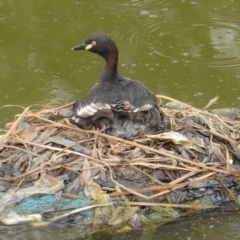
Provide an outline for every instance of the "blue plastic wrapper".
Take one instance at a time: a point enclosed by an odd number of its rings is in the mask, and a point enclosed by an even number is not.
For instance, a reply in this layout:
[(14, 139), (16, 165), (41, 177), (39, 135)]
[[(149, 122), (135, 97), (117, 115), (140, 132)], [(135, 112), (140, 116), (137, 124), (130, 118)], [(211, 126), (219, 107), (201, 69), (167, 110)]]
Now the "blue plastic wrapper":
[[(22, 215), (37, 214), (37, 213), (42, 214), (47, 212), (58, 211), (62, 211), (72, 209), (76, 209), (89, 206), (92, 204), (92, 200), (84, 199), (74, 199), (70, 198), (62, 197), (57, 207), (55, 209), (54, 206), (54, 195), (52, 194), (35, 194), (25, 199), (18, 203), (13, 207), (13, 211), (17, 213), (18, 215)], [(93, 213), (91, 209), (90, 210), (86, 210), (80, 213), (83, 215), (92, 216)], [(83, 195), (81, 191), (77, 195), (82, 196)]]

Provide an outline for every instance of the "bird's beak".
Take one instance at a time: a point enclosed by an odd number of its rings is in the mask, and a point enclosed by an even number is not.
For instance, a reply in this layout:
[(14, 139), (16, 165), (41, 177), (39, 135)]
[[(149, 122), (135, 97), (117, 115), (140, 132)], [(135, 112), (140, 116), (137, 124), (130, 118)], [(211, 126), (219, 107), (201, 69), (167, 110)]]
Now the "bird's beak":
[(89, 50), (92, 46), (92, 44), (87, 44), (84, 43), (80, 44), (72, 48), (72, 50)]

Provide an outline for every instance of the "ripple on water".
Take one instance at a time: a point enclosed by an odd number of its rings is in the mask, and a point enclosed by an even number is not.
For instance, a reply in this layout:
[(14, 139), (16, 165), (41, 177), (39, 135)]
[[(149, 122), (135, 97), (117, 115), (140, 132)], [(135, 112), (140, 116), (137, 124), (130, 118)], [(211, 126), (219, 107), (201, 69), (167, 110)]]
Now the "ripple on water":
[(233, 21), (229, 19), (216, 17), (212, 17), (212, 25), (209, 29), (210, 42), (214, 50), (213, 59), (209, 64), (211, 67), (223, 69), (227, 71), (237, 70), (238, 74), (240, 74), (240, 21)]
[[(141, 1), (137, 0), (132, 0), (127, 2), (123, 1), (109, 1), (98, 0), (102, 8), (108, 9), (108, 11), (111, 11), (111, 14), (116, 14), (121, 22), (121, 25), (125, 25), (124, 32), (119, 31), (119, 29), (116, 24), (113, 30), (109, 33), (112, 38), (116, 41), (117, 45), (121, 47), (120, 51), (124, 57), (124, 61), (120, 63), (124, 66), (128, 66), (135, 67), (130, 63), (135, 62), (140, 62), (136, 61), (136, 57), (143, 59), (146, 52), (146, 45), (149, 41), (148, 34), (146, 34), (146, 29), (139, 30), (139, 24), (140, 24), (147, 19), (159, 19), (158, 8), (156, 10), (156, 4), (159, 8), (159, 9), (163, 8), (168, 2), (167, 0), (163, 0), (156, 3), (156, 0), (145, 0)], [(122, 17), (125, 16), (126, 18)]]
[[(140, 59), (145, 59), (146, 54), (158, 56), (162, 58), (167, 58), (169, 62), (174, 63), (180, 62), (193, 68), (198, 68), (202, 64), (207, 67), (221, 70), (226, 72), (235, 70), (238, 77), (240, 73), (239, 67), (240, 63), (240, 21), (236, 16), (236, 9), (232, 12), (230, 11), (226, 14), (219, 13), (215, 8), (209, 9), (206, 11), (196, 9), (197, 5), (192, 1), (190, 5), (194, 7), (189, 10), (172, 7), (171, 3), (165, 0), (157, 2), (153, 0), (145, 1), (133, 0), (126, 2), (118, 0), (113, 2), (109, 1), (97, 0), (101, 7), (109, 10), (113, 14), (117, 14), (121, 24), (126, 26), (124, 34), (117, 26), (109, 33), (121, 48), (121, 53), (124, 53), (124, 64), (128, 65), (133, 62), (141, 64)], [(126, 17), (126, 11), (128, 18), (124, 19), (121, 15), (122, 12)], [(189, 13), (192, 17), (185, 17)], [(138, 26), (142, 26), (142, 31)], [(135, 57), (139, 59), (137, 62)]]
[[(126, 9), (124, 8), (127, 6), (132, 9), (128, 9), (131, 11), (133, 10), (138, 11), (139, 8), (147, 7), (151, 7), (152, 5), (155, 9), (156, 7), (156, 0), (134, 0), (126, 1), (120, 0), (116, 1), (108, 0), (97, 0), (97, 2), (99, 2), (104, 5), (104, 6), (109, 8), (118, 10), (122, 8)], [(161, 5), (166, 2), (167, 2), (167, 0), (157, 1), (157, 5)]]
[[(153, 48), (152, 49), (152, 53), (167, 58), (171, 58), (175, 61), (180, 61), (188, 63), (196, 67), (199, 65), (199, 61), (209, 67), (216, 68), (223, 71), (228, 71), (235, 70), (239, 76), (240, 56), (240, 21), (236, 21), (236, 17), (222, 17), (212, 16), (211, 13), (206, 13), (201, 16), (197, 16), (190, 21), (189, 19), (180, 14), (179, 15), (172, 9), (165, 8), (158, 12), (160, 17), (152, 18), (145, 18), (143, 22), (143, 27), (147, 29), (149, 34), (146, 38), (149, 38), (152, 33), (155, 37), (151, 39)], [(142, 13), (142, 17), (150, 16), (150, 12), (144, 11)]]

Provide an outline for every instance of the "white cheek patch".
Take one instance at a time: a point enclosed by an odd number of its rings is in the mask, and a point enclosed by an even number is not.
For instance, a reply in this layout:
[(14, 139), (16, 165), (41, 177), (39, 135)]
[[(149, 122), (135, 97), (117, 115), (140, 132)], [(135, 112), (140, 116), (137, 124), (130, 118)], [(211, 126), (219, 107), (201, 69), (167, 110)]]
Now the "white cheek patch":
[(85, 50), (87, 50), (91, 49), (93, 45), (92, 44), (88, 44), (85, 48)]
[(86, 118), (94, 115), (98, 110), (107, 109), (111, 109), (110, 105), (109, 104), (101, 103), (92, 103), (89, 105), (87, 105), (83, 107), (78, 108), (77, 111), (77, 115), (81, 117)]

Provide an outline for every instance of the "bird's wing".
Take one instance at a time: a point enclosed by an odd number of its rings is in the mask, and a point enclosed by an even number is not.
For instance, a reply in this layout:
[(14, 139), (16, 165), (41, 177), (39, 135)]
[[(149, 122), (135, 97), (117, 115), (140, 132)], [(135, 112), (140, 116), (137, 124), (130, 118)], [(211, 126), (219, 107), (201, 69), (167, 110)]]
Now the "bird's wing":
[(137, 107), (130, 103), (129, 101), (125, 100), (126, 101), (122, 100), (117, 100), (115, 101), (111, 104), (112, 111), (113, 110), (119, 112), (134, 112), (143, 111), (147, 111), (153, 107), (153, 105), (151, 104), (145, 104), (139, 107)]
[(118, 96), (111, 104), (112, 109), (116, 111), (136, 112), (141, 111), (147, 111), (152, 108), (156, 106), (157, 102), (155, 95), (150, 91), (149, 91), (147, 87), (140, 83), (139, 82), (128, 79), (120, 83), (122, 84), (121, 88), (122, 90), (120, 94)]
[(82, 101), (77, 101), (74, 105), (73, 110), (76, 114), (78, 116), (84, 118), (92, 117), (95, 119), (102, 117), (112, 118), (113, 117), (113, 113), (109, 104), (98, 102), (95, 103), (93, 102), (89, 104), (83, 103), (80, 102)]

